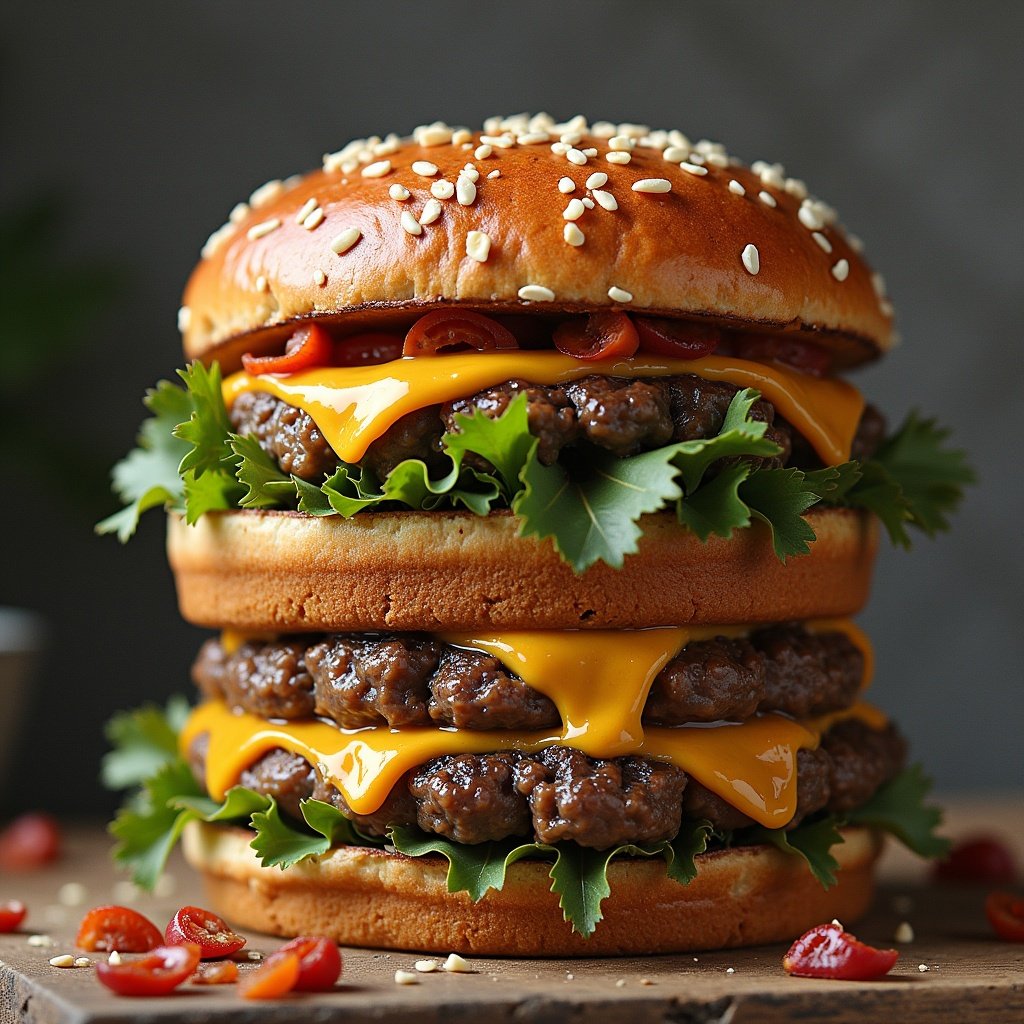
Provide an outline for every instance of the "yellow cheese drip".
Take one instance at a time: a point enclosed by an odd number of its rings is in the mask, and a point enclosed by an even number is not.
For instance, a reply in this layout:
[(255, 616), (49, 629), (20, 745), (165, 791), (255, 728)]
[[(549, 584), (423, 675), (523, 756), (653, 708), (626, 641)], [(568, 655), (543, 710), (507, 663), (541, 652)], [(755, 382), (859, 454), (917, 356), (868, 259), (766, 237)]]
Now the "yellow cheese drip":
[(771, 364), (718, 355), (691, 360), (670, 359), (639, 353), (627, 360), (582, 361), (554, 351), (459, 353), (440, 356), (405, 358), (373, 366), (316, 369), (288, 375), (251, 375), (240, 371), (224, 381), (223, 394), (228, 407), (244, 391), (263, 391), (307, 412), (340, 459), (353, 464), (363, 457), (368, 447), (402, 416), (422, 408), (465, 397), (513, 378), (539, 385), (556, 385), (597, 373), (630, 378), (690, 374), (759, 390), (811, 445), (826, 465), (846, 462), (864, 404), (862, 395), (848, 382), (832, 378), (819, 379), (776, 363)]

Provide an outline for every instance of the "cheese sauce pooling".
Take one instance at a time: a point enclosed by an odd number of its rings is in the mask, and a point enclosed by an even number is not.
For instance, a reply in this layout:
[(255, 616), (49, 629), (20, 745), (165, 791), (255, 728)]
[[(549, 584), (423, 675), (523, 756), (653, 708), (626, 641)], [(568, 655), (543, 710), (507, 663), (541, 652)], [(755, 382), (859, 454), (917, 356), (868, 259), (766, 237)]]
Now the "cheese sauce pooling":
[[(710, 636), (748, 632), (741, 626), (622, 631), (540, 631), (509, 633), (488, 637), (459, 634), (441, 637), (448, 642), (489, 652), (557, 704), (563, 728), (545, 732), (489, 731), (425, 728), (394, 730), (383, 727), (347, 731), (319, 721), (274, 724), (248, 713), (236, 714), (218, 700), (195, 709), (181, 736), (184, 752), (199, 733), (210, 733), (205, 777), (210, 795), (220, 800), (247, 767), (274, 748), (283, 748), (308, 759), (337, 787), (354, 813), (375, 812), (404, 773), (438, 755), (514, 750), (533, 752), (554, 744), (566, 744), (600, 759), (632, 754), (670, 761), (759, 823), (771, 828), (784, 826), (796, 810), (796, 755), (800, 749), (817, 747), (821, 733), (843, 717), (859, 717), (875, 727), (885, 723), (884, 715), (866, 704), (802, 723), (778, 714), (761, 714), (744, 723), (670, 728), (641, 726), (641, 714), (650, 686), (660, 670), (688, 642)], [(818, 629), (841, 629), (867, 654), (870, 649), (859, 629), (843, 620), (818, 624)]]
[(517, 351), (456, 353), (438, 356), (404, 358), (373, 366), (316, 369), (288, 375), (250, 375), (240, 371), (224, 381), (224, 399), (228, 406), (245, 391), (263, 391), (307, 412), (340, 459), (351, 464), (359, 461), (372, 443), (405, 414), (466, 396), (515, 378), (537, 385), (557, 385), (595, 374), (632, 378), (692, 374), (758, 390), (799, 433), (805, 437), (825, 464), (835, 465), (847, 460), (864, 404), (863, 396), (851, 385), (840, 379), (816, 378), (776, 363), (764, 363), (717, 355), (691, 360), (668, 359), (640, 353), (626, 360), (582, 361), (557, 352)]

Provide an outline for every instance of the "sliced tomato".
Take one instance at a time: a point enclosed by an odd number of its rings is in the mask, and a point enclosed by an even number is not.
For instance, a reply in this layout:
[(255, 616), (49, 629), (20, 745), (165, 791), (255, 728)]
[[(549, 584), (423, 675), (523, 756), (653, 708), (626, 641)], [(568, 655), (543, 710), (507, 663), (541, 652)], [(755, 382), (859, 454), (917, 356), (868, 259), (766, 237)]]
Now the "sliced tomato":
[(299, 955), (293, 951), (280, 950), (267, 958), (257, 971), (249, 975), (240, 982), (239, 991), (244, 998), (260, 1000), (280, 998), (294, 991), (300, 976), (301, 964)]
[(344, 338), (334, 342), (333, 365), (344, 367), (385, 363), (401, 357), (403, 353), (403, 339), (396, 335), (379, 332), (367, 332)]
[(254, 356), (247, 353), (242, 356), (242, 364), (246, 372), (252, 375), (267, 374), (290, 374), (320, 366), (330, 365), (334, 352), (333, 343), (325, 328), (312, 324), (301, 328), (290, 337), (285, 346), (285, 354), (281, 356)]
[(936, 880), (944, 882), (974, 882), (1001, 885), (1013, 884), (1017, 876), (1017, 868), (1013, 854), (1006, 844), (991, 836), (975, 836), (955, 844), (945, 859), (936, 863), (933, 872)]
[(562, 323), (555, 329), (553, 338), (556, 348), (564, 354), (586, 361), (602, 359), (626, 358), (636, 353), (639, 343), (638, 331), (626, 314), (610, 312), (599, 312), (588, 315), (586, 319), (575, 317)]
[(303, 936), (292, 940), (281, 947), (280, 952), (293, 952), (300, 958), (300, 976), (294, 987), (295, 991), (320, 992), (332, 990), (342, 972), (342, 958), (337, 945), (331, 940), (324, 937), (315, 937)]
[(166, 928), (164, 937), (168, 945), (194, 943), (200, 948), (202, 960), (219, 958), (229, 956), (242, 948), (246, 943), (246, 939), (232, 930), (223, 919), (209, 911), (193, 906), (185, 906), (178, 910)]
[(23, 921), (27, 913), (27, 907), (23, 902), (16, 900), (0, 902), (0, 933), (8, 933), (14, 931)]
[(635, 317), (634, 322), (639, 338), (639, 346), (641, 351), (672, 358), (695, 359), (711, 354), (719, 345), (723, 332), (717, 327), (702, 323), (665, 318)]
[(200, 961), (200, 951), (198, 945), (190, 944), (158, 947), (147, 956), (141, 959), (112, 964), (102, 960), (96, 963), (96, 974), (101, 983), (119, 995), (138, 997), (167, 995), (192, 975)]
[(211, 963), (201, 963), (191, 978), (191, 984), (208, 985), (231, 984), (237, 982), (239, 975), (239, 970), (237, 964), (229, 960), (224, 960)]
[(133, 909), (121, 906), (113, 905), (96, 907), (88, 912), (81, 921), (76, 940), (76, 946), (87, 951), (113, 951), (135, 953), (148, 952), (161, 945), (163, 938), (158, 928), (147, 918)]
[(816, 926), (795, 941), (783, 959), (784, 970), (790, 975), (819, 978), (868, 981), (882, 977), (892, 969), (899, 957), (899, 951), (878, 949), (864, 944), (835, 922)]
[(1008, 892), (997, 891), (990, 894), (986, 899), (985, 910), (990, 923), (1000, 938), (1009, 942), (1024, 942), (1024, 898), (1018, 897)]
[(429, 313), (418, 319), (404, 337), (403, 354), (407, 356), (420, 356), (465, 349), (484, 351), (514, 349), (518, 347), (514, 335), (491, 317), (465, 310), (445, 309)]
[(46, 813), (32, 812), (18, 817), (0, 833), (0, 870), (13, 872), (33, 870), (51, 862), (60, 854), (61, 840), (60, 829), (55, 819)]
[(779, 361), (814, 377), (825, 377), (829, 371), (832, 361), (831, 353), (822, 346), (797, 338), (780, 335), (741, 334), (732, 339), (730, 347), (735, 356), (755, 361)]

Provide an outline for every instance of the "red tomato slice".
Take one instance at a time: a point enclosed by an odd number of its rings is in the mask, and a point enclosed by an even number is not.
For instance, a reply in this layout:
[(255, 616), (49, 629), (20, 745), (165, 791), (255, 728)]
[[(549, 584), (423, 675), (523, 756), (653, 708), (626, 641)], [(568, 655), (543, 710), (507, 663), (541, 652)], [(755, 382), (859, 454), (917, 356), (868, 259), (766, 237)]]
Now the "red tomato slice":
[(553, 340), (556, 348), (564, 354), (586, 361), (601, 359), (626, 358), (633, 355), (637, 350), (639, 343), (638, 333), (629, 317), (624, 314), (611, 312), (601, 312), (588, 315), (585, 320), (578, 317), (565, 321), (554, 330)]
[(642, 351), (671, 358), (696, 359), (711, 354), (720, 344), (722, 333), (720, 329), (711, 325), (665, 318), (635, 317), (634, 321), (639, 337), (639, 346)]
[(202, 959), (214, 959), (229, 956), (242, 948), (246, 943), (246, 939), (232, 930), (222, 918), (206, 910), (193, 906), (187, 906), (180, 908), (167, 926), (164, 937), (168, 945), (195, 943), (200, 948)]
[(279, 950), (266, 959), (257, 971), (249, 975), (240, 982), (239, 991), (243, 998), (252, 999), (274, 999), (283, 997), (294, 990), (300, 975), (300, 956), (293, 951)]
[(344, 338), (334, 343), (333, 365), (344, 367), (385, 363), (401, 357), (403, 353), (403, 339), (398, 336), (381, 332), (368, 332)]
[(21, 816), (13, 821), (0, 835), (0, 870), (13, 872), (33, 870), (52, 861), (59, 855), (61, 842), (60, 830), (56, 820), (48, 814), (33, 812)]
[(14, 931), (23, 921), (27, 913), (27, 907), (23, 902), (16, 900), (11, 900), (0, 903), (0, 933), (8, 933)]
[(992, 892), (986, 899), (985, 910), (990, 923), (1000, 938), (1009, 942), (1024, 942), (1024, 898), (1017, 897), (1008, 892)]
[(976, 836), (956, 843), (945, 859), (936, 863), (933, 870), (935, 879), (944, 882), (973, 882), (1006, 885), (1014, 883), (1017, 875), (1017, 867), (1012, 852), (1005, 844), (991, 836)]
[(191, 979), (191, 984), (202, 985), (208, 985), (231, 984), (237, 982), (239, 975), (239, 970), (237, 964), (229, 960), (225, 960), (212, 963), (201, 963)]
[(518, 348), (514, 335), (491, 317), (469, 311), (454, 309), (444, 309), (429, 313), (418, 319), (405, 336), (403, 354), (407, 356), (421, 356), (468, 348), (483, 351)]
[(293, 988), (297, 991), (320, 992), (332, 990), (342, 972), (342, 960), (340, 952), (336, 944), (327, 938), (302, 936), (292, 940), (281, 947), (280, 952), (293, 952), (300, 958), (300, 971), (298, 980)]
[(333, 344), (329, 334), (320, 326), (313, 324), (299, 329), (289, 339), (285, 347), (285, 354), (281, 356), (267, 356), (257, 357), (247, 353), (242, 356), (242, 364), (246, 372), (253, 375), (266, 374), (288, 374), (330, 364), (333, 354)]
[(123, 906), (102, 906), (90, 910), (81, 921), (76, 940), (77, 947), (89, 951), (113, 951), (135, 953), (148, 952), (161, 945), (163, 938), (157, 927), (148, 919), (134, 910)]
[(112, 964), (106, 961), (96, 962), (96, 974), (101, 983), (119, 995), (130, 996), (161, 996), (169, 993), (192, 975), (200, 961), (200, 951), (198, 946), (191, 944), (159, 947), (142, 959)]
[(731, 342), (732, 353), (741, 358), (757, 361), (778, 361), (815, 377), (825, 377), (831, 366), (832, 358), (831, 353), (823, 347), (807, 341), (782, 335), (763, 335), (746, 334), (736, 336)]
[(795, 941), (783, 959), (784, 970), (791, 975), (806, 977), (865, 981), (880, 978), (889, 972), (898, 960), (899, 951), (877, 949), (861, 942), (835, 922), (814, 927)]

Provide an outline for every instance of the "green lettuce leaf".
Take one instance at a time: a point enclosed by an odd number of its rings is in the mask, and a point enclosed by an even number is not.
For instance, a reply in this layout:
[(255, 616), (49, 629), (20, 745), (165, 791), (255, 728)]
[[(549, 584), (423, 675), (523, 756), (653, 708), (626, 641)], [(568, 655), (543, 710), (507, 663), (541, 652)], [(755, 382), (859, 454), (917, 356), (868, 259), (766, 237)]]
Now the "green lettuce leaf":
[(706, 851), (709, 841), (715, 836), (710, 822), (703, 820), (688, 821), (684, 820), (676, 837), (664, 846), (663, 856), (665, 856), (668, 876), (673, 880), (684, 885), (688, 884), (696, 878), (697, 872), (695, 857)]
[(181, 461), (179, 471), (183, 475), (191, 471), (198, 477), (208, 472), (223, 472), (234, 464), (234, 458), (230, 446), (231, 426), (222, 396), (222, 376), (217, 362), (207, 369), (200, 361), (195, 360), (185, 368), (178, 371), (191, 403), (191, 413), (187, 420), (175, 426), (174, 435), (189, 444), (189, 449)]
[(163, 709), (153, 705), (145, 705), (133, 711), (116, 713), (107, 724), (105, 734), (113, 748), (102, 759), (101, 776), (104, 785), (111, 789), (123, 789), (141, 784), (161, 767), (178, 758), (177, 737), (189, 712), (189, 706), (184, 697), (174, 695)]
[(814, 531), (802, 514), (820, 499), (807, 487), (804, 473), (795, 468), (760, 470), (751, 474), (740, 484), (739, 495), (753, 514), (770, 528), (775, 555), (784, 563), (789, 556), (807, 554), (815, 537)]
[(295, 505), (297, 490), (292, 478), (281, 472), (276, 462), (262, 448), (254, 436), (242, 437), (231, 433), (228, 444), (235, 459), (234, 477), (245, 488), (245, 492), (237, 501), (242, 508), (287, 508)]
[(446, 433), (442, 441), (445, 450), (459, 466), (465, 454), (472, 453), (484, 459), (493, 466), (502, 485), (502, 493), (508, 502), (522, 489), (521, 472), (533, 457), (535, 440), (529, 431), (526, 393), (521, 393), (514, 398), (499, 417), (491, 418), (476, 408), (470, 416), (459, 413), (455, 415), (456, 430)]
[(743, 830), (742, 843), (764, 843), (773, 845), (782, 852), (802, 857), (818, 882), (826, 890), (835, 885), (839, 863), (831, 853), (831, 847), (845, 842), (839, 830), (841, 823), (835, 817), (825, 817), (816, 821), (803, 823), (791, 830), (759, 828)]
[(255, 834), (250, 844), (264, 866), (288, 867), (307, 858), (322, 855), (330, 848), (330, 840), (322, 834), (311, 834), (296, 828), (282, 818), (277, 804), (272, 799), (266, 809), (252, 814), (251, 822)]

